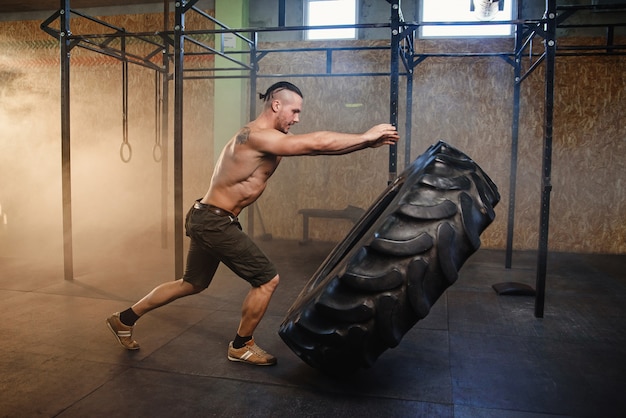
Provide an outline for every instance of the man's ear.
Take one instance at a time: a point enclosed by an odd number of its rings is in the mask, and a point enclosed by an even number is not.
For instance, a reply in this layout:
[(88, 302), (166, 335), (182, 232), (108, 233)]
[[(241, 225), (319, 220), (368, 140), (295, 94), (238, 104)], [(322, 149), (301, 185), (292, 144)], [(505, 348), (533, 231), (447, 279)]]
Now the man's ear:
[(273, 111), (276, 113), (278, 112), (280, 105), (280, 101), (278, 100), (273, 100), (271, 106)]

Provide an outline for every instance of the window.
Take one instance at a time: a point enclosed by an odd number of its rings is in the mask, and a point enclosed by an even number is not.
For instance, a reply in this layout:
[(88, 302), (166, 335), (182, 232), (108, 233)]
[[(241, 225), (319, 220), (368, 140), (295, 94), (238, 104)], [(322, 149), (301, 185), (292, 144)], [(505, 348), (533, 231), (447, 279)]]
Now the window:
[[(347, 25), (354, 25), (356, 22), (356, 0), (305, 0), (305, 21), (307, 26)], [(343, 28), (341, 29), (324, 29), (310, 30), (306, 31), (306, 39), (310, 40), (333, 39), (356, 39), (356, 28)]]
[[(493, 20), (498, 21), (513, 20), (513, 12), (514, 0), (501, 0), (497, 1), (489, 0), (422, 0), (421, 22), (468, 22)], [(457, 25), (421, 26), (421, 37), (484, 37), (509, 36), (513, 34), (514, 25)]]

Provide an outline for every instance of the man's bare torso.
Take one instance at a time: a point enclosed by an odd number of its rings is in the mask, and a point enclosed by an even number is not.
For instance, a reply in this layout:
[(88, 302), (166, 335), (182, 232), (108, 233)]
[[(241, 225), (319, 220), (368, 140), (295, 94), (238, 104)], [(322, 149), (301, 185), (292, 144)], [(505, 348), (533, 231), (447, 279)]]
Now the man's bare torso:
[(261, 152), (254, 148), (254, 141), (249, 139), (258, 128), (252, 121), (240, 130), (232, 137), (224, 148), (215, 166), (209, 189), (201, 202), (213, 205), (232, 212), (237, 215), (246, 207), (258, 199), (266, 187), (267, 181), (274, 172), (280, 161), (281, 157)]

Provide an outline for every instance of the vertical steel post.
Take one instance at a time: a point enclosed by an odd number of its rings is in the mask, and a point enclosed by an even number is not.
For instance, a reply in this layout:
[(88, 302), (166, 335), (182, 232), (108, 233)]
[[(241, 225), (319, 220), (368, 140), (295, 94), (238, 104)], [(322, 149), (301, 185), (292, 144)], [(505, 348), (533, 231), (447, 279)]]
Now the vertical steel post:
[[(391, 0), (391, 41), (390, 74), (390, 123), (397, 127), (398, 125), (398, 107), (399, 85), (399, 51), (401, 35), (400, 32), (400, 0)], [(397, 176), (397, 144), (392, 144), (389, 149), (389, 183), (393, 182)]]
[(405, 152), (404, 165), (403, 170), (407, 168), (412, 162), (411, 157), (412, 133), (411, 135), (412, 125), (412, 110), (413, 102), (412, 98), (413, 92), (413, 69), (411, 68), (407, 74), (406, 97), (406, 111), (405, 132), (404, 136), (405, 146)]
[(184, 59), (184, 29), (186, 0), (177, 0), (175, 4), (174, 49), (174, 151), (173, 163), (174, 165), (174, 222), (175, 264), (175, 274), (176, 278), (182, 277), (183, 271), (183, 261), (184, 257), (183, 250), (183, 151), (183, 81)]
[(406, 103), (405, 138), (404, 136), (405, 146), (405, 154), (403, 171), (411, 164), (411, 153), (412, 137), (411, 133), (412, 129), (413, 84), (414, 78), (414, 50), (415, 40), (414, 31), (412, 31), (410, 37), (411, 42), (409, 52), (405, 53), (406, 57), (406, 61), (408, 66), (407, 70)]
[(547, 266), (550, 202), (550, 195), (552, 187), (551, 180), (552, 149), (553, 135), (553, 115), (556, 45), (556, 0), (546, 0), (546, 16), (547, 22), (545, 26), (546, 37), (544, 41), (546, 54), (545, 63), (545, 92), (544, 125), (543, 159), (542, 164), (542, 184), (539, 237), (536, 284), (535, 317), (542, 318), (544, 313), (545, 286)]
[(70, 129), (70, 59), (71, 43), (68, 38), (71, 36), (70, 23), (70, 0), (60, 0), (60, 52), (61, 98), (61, 148), (62, 170), (62, 196), (63, 230), (64, 274), (65, 280), (73, 280), (73, 257), (72, 234), (72, 209), (71, 186), (71, 152)]
[[(518, 149), (520, 108), (521, 78), (521, 63), (522, 53), (521, 49), (523, 44), (522, 34), (524, 29), (524, 24), (516, 24), (515, 45), (514, 80), (512, 126), (511, 151), (510, 176), (508, 210), (507, 233), (505, 263), (505, 268), (510, 269), (512, 265), (512, 259), (514, 232), (515, 211), (516, 199), (516, 185), (518, 162)], [(520, 19), (522, 12), (522, 0), (518, 0), (517, 18)]]
[[(251, 121), (256, 118), (256, 101), (257, 79), (258, 66), (257, 59), (257, 48), (258, 36), (257, 32), (252, 32), (251, 35), (253, 44), (250, 47), (250, 68), (251, 66), (249, 82), (249, 120)], [(250, 205), (247, 210), (247, 229), (248, 233), (252, 238), (254, 235), (255, 224), (254, 219), (255, 205)]]
[(278, 26), (283, 28), (286, 24), (286, 0), (279, 0), (279, 9)]
[(250, 72), (249, 93), (250, 107), (249, 120), (254, 120), (256, 117), (256, 101), (257, 79), (258, 66), (257, 59), (257, 41), (258, 35), (256, 31), (251, 34), (253, 44), (250, 47), (250, 66), (251, 68)]
[[(161, 247), (164, 249), (168, 247), (168, 185), (169, 155), (168, 151), (169, 141), (169, 73), (170, 69), (169, 62), (169, 44), (164, 40), (164, 49), (162, 52), (162, 65), (163, 71), (162, 86), (161, 125)], [(163, 20), (164, 18), (163, 28), (164, 32), (168, 32), (169, 10), (169, 1), (164, 1)]]

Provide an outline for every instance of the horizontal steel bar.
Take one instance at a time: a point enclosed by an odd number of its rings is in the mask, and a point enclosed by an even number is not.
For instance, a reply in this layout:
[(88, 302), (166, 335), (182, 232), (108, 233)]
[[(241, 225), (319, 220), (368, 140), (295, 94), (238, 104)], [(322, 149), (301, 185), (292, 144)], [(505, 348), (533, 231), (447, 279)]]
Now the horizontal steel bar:
[(88, 20), (119, 32), (125, 32), (125, 28), (118, 27), (96, 18), (82, 13), (76, 10), (72, 9), (69, 9), (71, 13), (79, 16)]
[(261, 51), (266, 53), (281, 52), (325, 52), (329, 50), (336, 51), (350, 51), (373, 50), (387, 50), (391, 47), (388, 45), (383, 46), (366, 46), (344, 47), (315, 47), (301, 48), (279, 49), (257, 49), (257, 51)]
[[(229, 68), (227, 67), (224, 68), (184, 68), (183, 71), (186, 72), (192, 72), (213, 71), (246, 71), (246, 69), (238, 68), (232, 67)], [(247, 70), (251, 70), (251, 68), (248, 68)]]
[(561, 10), (566, 11), (591, 10), (609, 11), (607, 10), (619, 10), (623, 9), (626, 10), (626, 4), (614, 4), (608, 5), (562, 5), (561, 6), (557, 5), (555, 10), (559, 11)]
[(603, 23), (593, 24), (560, 24), (556, 27), (560, 29), (583, 28), (597, 28), (620, 27), (624, 27), (626, 26), (626, 22), (622, 23), (607, 23), (601, 24)]
[[(254, 76), (258, 78), (299, 78), (322, 77), (354, 77), (391, 76), (391, 73), (384, 73), (334, 73), (333, 74), (325, 73), (309, 74), (311, 73), (295, 74), (268, 74), (266, 75), (258, 74)], [(230, 78), (239, 79), (248, 78), (250, 77), (245, 75), (225, 76), (210, 76), (183, 76), (184, 79), (232, 79)], [(401, 75), (408, 75), (404, 71), (398, 74)]]
[(506, 52), (484, 53), (461, 52), (459, 53), (417, 53), (413, 56), (426, 57), (486, 57), (498, 57), (505, 56), (514, 57), (516, 54), (513, 52)]
[(253, 68), (247, 64), (237, 60), (207, 45), (190, 37), (186, 36), (183, 38), (190, 42), (199, 47), (203, 48), (208, 51), (212, 53), (230, 61), (236, 64), (240, 65), (244, 68), (251, 70)]
[(78, 47), (108, 56), (117, 59), (121, 61), (125, 61), (131, 63), (164, 73), (165, 70), (155, 64), (148, 61), (139, 60), (125, 59), (120, 55), (115, 54), (111, 51), (103, 50), (95, 47), (90, 44), (85, 45), (81, 44), (77, 44)]
[(617, 50), (622, 49), (626, 49), (626, 44), (621, 44), (619, 45), (579, 45), (557, 46), (557, 51), (562, 50), (570, 51), (574, 50), (578, 51), (585, 50), (595, 51), (596, 50), (610, 50), (615, 49)]
[(513, 20), (491, 21), (465, 21), (461, 22), (455, 21), (418, 22), (402, 22), (401, 25), (407, 27), (436, 26), (482, 26), (505, 25), (517, 25), (524, 24), (535, 25), (545, 23), (548, 21), (544, 19), (540, 19), (538, 20)]
[(626, 56), (626, 51), (624, 52), (600, 52), (578, 53), (561, 53), (556, 55), (559, 57), (583, 57), (590, 56), (599, 57), (603, 56), (607, 57), (622, 56)]

